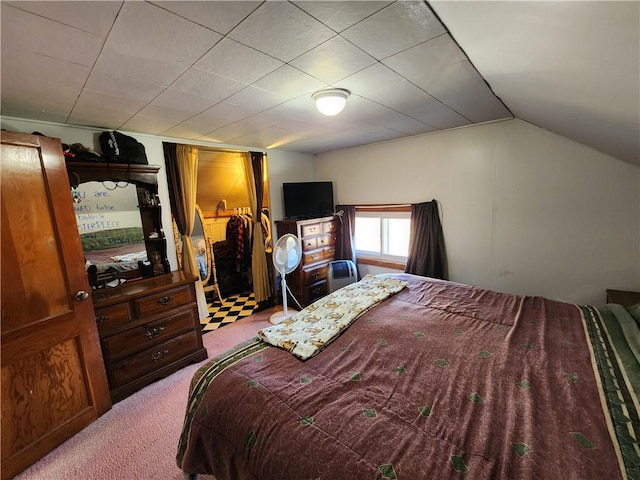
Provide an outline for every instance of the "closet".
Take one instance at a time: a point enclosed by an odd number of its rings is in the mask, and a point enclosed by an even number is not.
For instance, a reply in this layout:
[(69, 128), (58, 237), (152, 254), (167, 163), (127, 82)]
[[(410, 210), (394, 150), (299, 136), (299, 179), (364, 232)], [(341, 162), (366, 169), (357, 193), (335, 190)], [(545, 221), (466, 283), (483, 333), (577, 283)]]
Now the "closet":
[[(271, 295), (267, 303), (272, 302), (275, 297), (271, 258), (270, 257), (272, 229), (266, 156), (262, 162), (264, 170), (262, 177), (263, 188), (261, 212), (252, 212), (251, 205), (243, 163), (244, 159), (249, 153), (244, 151), (199, 147), (196, 202), (202, 214), (204, 232), (212, 254), (211, 259), (216, 272), (215, 280), (211, 275), (208, 282), (216, 281), (223, 300), (240, 295), (244, 297), (253, 293), (252, 251), (252, 242), (255, 225), (255, 215), (259, 216), (267, 256)], [(216, 300), (216, 295), (208, 295), (209, 302)], [(210, 287), (209, 292), (216, 293)]]

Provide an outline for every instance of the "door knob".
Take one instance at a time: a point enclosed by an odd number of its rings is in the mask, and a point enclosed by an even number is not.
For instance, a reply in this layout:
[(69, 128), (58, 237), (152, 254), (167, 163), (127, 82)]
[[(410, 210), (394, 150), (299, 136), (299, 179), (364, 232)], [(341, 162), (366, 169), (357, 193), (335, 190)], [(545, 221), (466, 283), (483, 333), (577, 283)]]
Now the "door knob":
[(75, 294), (74, 298), (79, 301), (83, 301), (88, 299), (90, 294), (83, 290), (80, 290)]

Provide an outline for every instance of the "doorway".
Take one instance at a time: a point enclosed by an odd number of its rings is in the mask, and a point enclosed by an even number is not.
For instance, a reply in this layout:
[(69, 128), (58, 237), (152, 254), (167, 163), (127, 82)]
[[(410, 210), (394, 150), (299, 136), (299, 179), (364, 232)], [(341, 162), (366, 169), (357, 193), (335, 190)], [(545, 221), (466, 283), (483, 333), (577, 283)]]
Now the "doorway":
[(205, 287), (209, 317), (203, 320), (203, 333), (214, 330), (238, 320), (272, 304), (274, 295), (268, 301), (257, 302), (254, 294), (252, 264), (253, 219), (256, 214), (260, 216), (260, 222), (265, 243), (265, 251), (270, 254), (271, 231), (272, 227), (269, 199), (269, 192), (266, 169), (266, 155), (263, 162), (264, 166), (262, 203), (260, 212), (253, 213), (243, 165), (243, 160), (248, 152), (233, 150), (199, 147), (196, 201), (202, 213), (202, 221), (204, 233), (210, 247), (212, 266), (215, 276), (210, 276), (208, 284), (215, 283), (215, 288)]

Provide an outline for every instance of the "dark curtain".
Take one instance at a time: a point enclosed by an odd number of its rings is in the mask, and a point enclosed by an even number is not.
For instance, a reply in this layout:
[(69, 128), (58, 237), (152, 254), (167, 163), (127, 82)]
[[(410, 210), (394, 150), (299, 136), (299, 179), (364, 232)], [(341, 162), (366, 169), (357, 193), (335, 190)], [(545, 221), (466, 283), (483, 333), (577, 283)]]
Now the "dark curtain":
[(336, 205), (335, 211), (338, 212), (343, 211), (341, 218), (340, 216), (341, 226), (340, 233), (336, 250), (336, 259), (351, 260), (356, 263), (355, 247), (354, 242), (356, 208), (352, 205)]
[(184, 196), (182, 192), (180, 176), (177, 159), (177, 144), (173, 143), (163, 142), (163, 146), (169, 194), (170, 199), (171, 211), (176, 222), (177, 227), (180, 233), (184, 235), (187, 229), (187, 220), (183, 213), (185, 210), (183, 200)]
[(411, 205), (411, 228), (408, 257), (405, 272), (418, 275), (446, 280), (448, 276), (444, 239), (437, 201), (433, 201)]
[(262, 207), (264, 191), (264, 183), (263, 179), (264, 171), (264, 167), (263, 158), (264, 156), (262, 152), (250, 152), (252, 165), (254, 174), (255, 187), (256, 191), (257, 211), (253, 213), (259, 217), (260, 217), (262, 211)]

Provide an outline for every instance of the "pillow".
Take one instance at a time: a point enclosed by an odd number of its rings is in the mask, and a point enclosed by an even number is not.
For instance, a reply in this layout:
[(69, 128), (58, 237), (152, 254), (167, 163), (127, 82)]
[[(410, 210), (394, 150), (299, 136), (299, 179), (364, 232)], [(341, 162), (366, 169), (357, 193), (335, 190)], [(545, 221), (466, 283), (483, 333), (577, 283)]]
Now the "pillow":
[(636, 304), (625, 308), (627, 309), (627, 310), (630, 314), (635, 320), (638, 324), (640, 327), (640, 303)]

